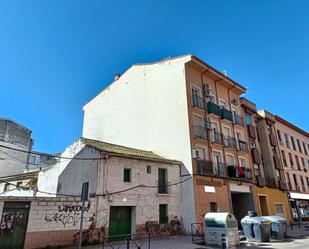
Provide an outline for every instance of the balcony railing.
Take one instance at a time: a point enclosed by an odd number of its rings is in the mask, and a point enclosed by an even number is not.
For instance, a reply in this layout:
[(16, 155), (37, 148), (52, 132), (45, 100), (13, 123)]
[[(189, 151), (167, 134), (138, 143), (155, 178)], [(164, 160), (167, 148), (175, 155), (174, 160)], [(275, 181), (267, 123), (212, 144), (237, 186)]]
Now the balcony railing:
[(202, 126), (194, 126), (194, 137), (197, 138), (203, 139), (207, 140), (208, 138), (208, 136), (207, 132), (206, 127)]
[(220, 106), (212, 102), (208, 102), (207, 105), (207, 109), (208, 113), (212, 113), (218, 116), (221, 116), (221, 110)]
[(223, 138), (224, 146), (232, 148), (236, 148), (236, 139), (230, 136), (224, 135)]
[(231, 121), (233, 121), (232, 112), (224, 108), (221, 108), (221, 119), (225, 119)]
[(248, 150), (248, 146), (246, 142), (240, 140), (239, 139), (237, 148), (240, 152), (241, 151), (247, 152)]
[(214, 163), (210, 161), (206, 160), (198, 160), (197, 167), (198, 165), (197, 172), (197, 173), (201, 175), (214, 176), (218, 176), (225, 177), (226, 175), (225, 170), (225, 166), (223, 163), (217, 162), (219, 163)]
[(197, 163), (198, 168), (197, 169), (197, 173), (201, 175), (212, 175), (214, 174), (213, 169), (213, 165), (211, 161), (205, 160), (199, 160), (197, 161), (198, 165)]
[(226, 167), (224, 163), (219, 162), (215, 162), (214, 164), (213, 162), (214, 175), (217, 176), (225, 177), (227, 176), (226, 171)]
[(204, 98), (198, 95), (192, 95), (193, 107), (197, 107), (203, 109), (203, 110), (207, 110), (206, 102), (205, 102)]
[(266, 177), (266, 185), (271, 188), (276, 188), (277, 187), (276, 180), (275, 178)]
[(210, 139), (212, 143), (221, 144), (223, 144), (223, 134), (219, 132), (215, 131), (217, 130), (212, 130), (210, 134)]
[(233, 113), (232, 118), (233, 116), (233, 124), (237, 125), (244, 126), (244, 121), (243, 117), (242, 117), (237, 114)]
[(228, 177), (232, 178), (241, 179), (252, 180), (253, 176), (252, 174), (252, 170), (250, 168), (238, 166), (232, 165), (228, 165), (227, 168)]

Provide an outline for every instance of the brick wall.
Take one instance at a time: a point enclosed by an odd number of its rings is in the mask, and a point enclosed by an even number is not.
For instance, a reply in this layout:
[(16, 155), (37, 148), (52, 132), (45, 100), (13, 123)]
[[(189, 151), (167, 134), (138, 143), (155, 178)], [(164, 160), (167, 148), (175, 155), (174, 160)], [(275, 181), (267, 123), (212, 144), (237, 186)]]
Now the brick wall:
[[(80, 224), (81, 206), (80, 198), (71, 198), (63, 197), (59, 198), (55, 197), (34, 198), (10, 197), (0, 197), (0, 215), (2, 215), (4, 203), (8, 201), (19, 201), (21, 202), (30, 201), (30, 207), (29, 216), (24, 249), (30, 249), (47, 246), (48, 245), (72, 245), (77, 238)], [(92, 200), (86, 202), (86, 206), (84, 218), (84, 228), (83, 237), (90, 240), (99, 239), (101, 235), (99, 230), (95, 229), (96, 213), (96, 200)]]

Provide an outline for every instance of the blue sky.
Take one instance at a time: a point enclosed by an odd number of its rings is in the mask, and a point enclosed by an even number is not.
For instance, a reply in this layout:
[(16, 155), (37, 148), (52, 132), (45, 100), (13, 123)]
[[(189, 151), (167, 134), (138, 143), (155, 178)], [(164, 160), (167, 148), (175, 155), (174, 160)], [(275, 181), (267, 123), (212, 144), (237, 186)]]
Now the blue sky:
[(12, 118), (32, 130), (35, 141), (34, 149), (47, 152), (60, 152), (81, 135), (83, 117), (82, 106), (110, 82), (115, 74), (123, 71), (134, 63), (150, 62), (171, 56), (192, 53), (219, 70), (227, 69), (230, 77), (248, 88), (247, 97), (257, 103), (260, 109), (264, 108), (283, 117), (305, 130), (309, 131), (308, 114), (309, 85), (307, 76), (309, 65), (309, 32), (308, 1), (261, 0), (191, 1), (162, 0), (150, 1), (94, 1), (60, 0), (28, 1), (2, 0), (0, 6), (0, 84), (1, 88), (0, 109), (0, 116)]

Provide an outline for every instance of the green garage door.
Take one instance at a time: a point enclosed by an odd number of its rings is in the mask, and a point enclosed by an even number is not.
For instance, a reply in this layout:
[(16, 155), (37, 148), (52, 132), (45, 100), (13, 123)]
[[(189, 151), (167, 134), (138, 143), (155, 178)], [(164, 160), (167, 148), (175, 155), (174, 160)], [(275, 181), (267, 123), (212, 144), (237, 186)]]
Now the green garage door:
[(29, 210), (30, 204), (29, 202), (5, 202), (2, 215), (0, 227), (0, 249), (22, 249), (24, 244), (25, 236), (27, 227)]
[[(110, 206), (110, 211), (109, 230), (109, 236), (123, 235), (130, 234), (131, 234), (131, 211), (132, 211), (131, 207), (116, 206), (112, 206), (111, 208)], [(119, 237), (120, 240), (124, 237)]]

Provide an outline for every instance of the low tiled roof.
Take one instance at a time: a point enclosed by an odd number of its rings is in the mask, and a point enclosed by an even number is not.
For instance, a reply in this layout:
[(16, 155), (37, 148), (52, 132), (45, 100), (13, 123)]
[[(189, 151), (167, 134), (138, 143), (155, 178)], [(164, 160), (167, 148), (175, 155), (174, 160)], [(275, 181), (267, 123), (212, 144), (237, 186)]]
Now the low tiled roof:
[(151, 151), (142, 150), (123, 146), (109, 143), (101, 141), (85, 138), (82, 137), (81, 140), (84, 143), (103, 152), (117, 156), (129, 157), (131, 158), (140, 159), (144, 160), (161, 162), (175, 164), (181, 164), (181, 162), (176, 160), (171, 160), (158, 155)]

